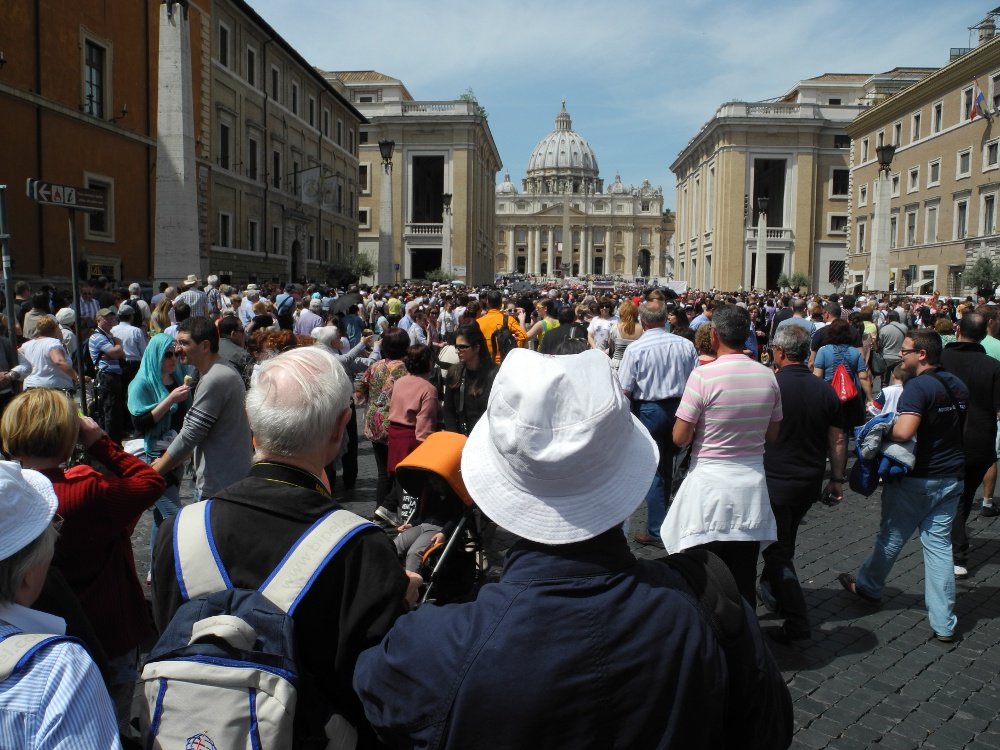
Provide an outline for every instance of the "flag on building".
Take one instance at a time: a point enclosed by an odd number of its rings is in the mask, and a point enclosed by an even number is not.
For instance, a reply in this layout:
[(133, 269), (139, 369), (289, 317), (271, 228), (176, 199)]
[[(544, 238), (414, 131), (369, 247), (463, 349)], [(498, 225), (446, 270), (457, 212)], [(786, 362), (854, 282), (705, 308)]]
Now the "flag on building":
[(979, 90), (973, 101), (969, 117), (970, 120), (974, 119), (978, 116), (982, 116), (991, 121), (992, 116), (986, 105), (986, 100), (983, 92)]

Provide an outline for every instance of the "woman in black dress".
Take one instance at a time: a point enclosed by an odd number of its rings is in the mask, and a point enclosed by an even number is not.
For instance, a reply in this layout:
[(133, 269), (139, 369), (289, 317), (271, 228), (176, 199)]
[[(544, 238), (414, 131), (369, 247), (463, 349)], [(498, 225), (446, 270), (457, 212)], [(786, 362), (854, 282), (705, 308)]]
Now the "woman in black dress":
[(444, 401), (444, 430), (469, 435), (479, 418), (485, 413), (493, 382), (498, 368), (493, 361), (481, 330), (477, 323), (459, 325), (456, 331), (455, 342), (459, 363), (449, 368), (447, 388)]

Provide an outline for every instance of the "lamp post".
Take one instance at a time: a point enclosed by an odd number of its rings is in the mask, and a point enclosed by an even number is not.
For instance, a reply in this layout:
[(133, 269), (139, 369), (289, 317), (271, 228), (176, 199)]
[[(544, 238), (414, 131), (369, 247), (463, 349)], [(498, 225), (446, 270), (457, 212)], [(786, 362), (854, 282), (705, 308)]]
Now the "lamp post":
[(890, 226), (891, 181), (889, 176), (891, 165), (896, 149), (896, 145), (881, 145), (876, 148), (879, 170), (877, 183), (875, 212), (867, 287), (869, 291), (880, 292), (889, 291), (889, 251), (891, 243)]
[(442, 214), (442, 251), (441, 270), (445, 273), (451, 275), (453, 271), (453, 263), (451, 241), (451, 217), (452, 211), (451, 207), (453, 195), (449, 193), (443, 193), (442, 198), (443, 209)]
[(387, 285), (391, 283), (394, 277), (393, 271), (394, 255), (393, 249), (392, 184), (392, 157), (395, 144), (393, 140), (383, 139), (378, 143), (384, 169), (384, 175), (381, 181), (380, 190), (379, 218), (378, 273), (378, 283)]
[(753, 288), (762, 292), (766, 291), (766, 270), (767, 260), (766, 256), (767, 236), (767, 211), (769, 200), (767, 196), (761, 196), (757, 199), (758, 213), (756, 253), (756, 265), (753, 283)]

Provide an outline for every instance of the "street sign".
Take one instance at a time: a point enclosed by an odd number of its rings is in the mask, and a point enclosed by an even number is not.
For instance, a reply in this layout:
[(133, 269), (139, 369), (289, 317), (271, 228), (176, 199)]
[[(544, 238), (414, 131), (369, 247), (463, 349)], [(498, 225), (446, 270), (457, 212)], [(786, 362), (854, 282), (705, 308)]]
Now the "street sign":
[(102, 212), (106, 211), (105, 200), (105, 194), (101, 191), (46, 182), (30, 177), (27, 181), (27, 193), (28, 197), (40, 203), (49, 205), (62, 206), (88, 212)]

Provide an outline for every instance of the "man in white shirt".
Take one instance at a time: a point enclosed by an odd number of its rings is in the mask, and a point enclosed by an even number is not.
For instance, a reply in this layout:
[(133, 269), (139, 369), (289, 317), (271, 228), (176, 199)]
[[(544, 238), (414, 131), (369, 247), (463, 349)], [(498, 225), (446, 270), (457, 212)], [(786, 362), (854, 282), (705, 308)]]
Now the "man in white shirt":
[[(125, 357), (121, 362), (123, 373), (122, 385), (123, 393), (127, 399), (128, 387), (138, 372), (143, 354), (148, 343), (147, 336), (144, 329), (132, 324), (137, 312), (128, 304), (122, 304), (119, 309), (118, 316), (119, 322), (111, 330), (112, 337), (121, 341)], [(126, 413), (125, 418), (126, 428), (131, 423), (131, 415)]]

